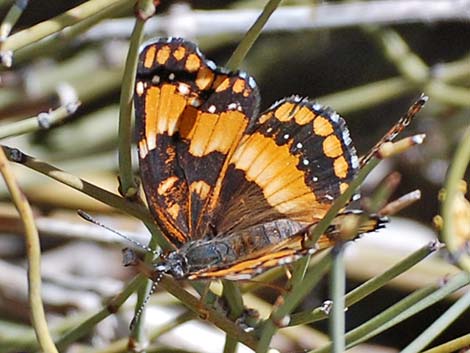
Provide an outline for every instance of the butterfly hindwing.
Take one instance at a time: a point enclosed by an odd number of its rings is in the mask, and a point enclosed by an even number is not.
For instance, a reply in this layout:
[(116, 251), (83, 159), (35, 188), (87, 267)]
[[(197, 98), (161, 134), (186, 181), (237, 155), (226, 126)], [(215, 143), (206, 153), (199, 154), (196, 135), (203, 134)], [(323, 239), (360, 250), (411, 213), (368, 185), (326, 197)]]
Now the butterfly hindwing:
[(286, 218), (303, 223), (310, 224), (322, 218), (333, 202), (347, 187), (359, 168), (357, 156), (344, 121), (339, 115), (330, 109), (308, 100), (303, 100), (297, 97), (291, 97), (278, 102), (261, 115), (245, 134), (230, 160), (228, 171), (223, 177), (219, 208), (215, 213), (218, 217), (214, 223), (220, 233), (244, 228), (276, 219)]

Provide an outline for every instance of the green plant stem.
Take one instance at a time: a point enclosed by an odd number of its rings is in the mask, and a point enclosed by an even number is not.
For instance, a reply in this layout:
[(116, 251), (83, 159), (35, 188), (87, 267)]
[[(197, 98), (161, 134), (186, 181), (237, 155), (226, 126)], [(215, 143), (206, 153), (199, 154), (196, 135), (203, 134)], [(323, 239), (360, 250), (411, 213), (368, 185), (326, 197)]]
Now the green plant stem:
[(255, 22), (250, 28), (247, 32), (244, 37), (235, 50), (230, 58), (225, 65), (229, 70), (233, 71), (238, 69), (252, 46), (261, 33), (262, 30), (272, 14), (280, 4), (281, 0), (269, 0), (265, 6), (262, 12)]
[(16, 122), (1, 126), (0, 135), (0, 139), (11, 137), (33, 132), (40, 130), (49, 128), (64, 121), (68, 117), (76, 111), (76, 110), (81, 103), (78, 102), (65, 105), (47, 113), (40, 113), (39, 115)]
[(467, 310), (470, 306), (470, 291), (466, 290), (468, 291), (458, 300), (429, 327), (416, 338), (405, 348), (400, 353), (416, 353), (420, 352), (427, 346), (436, 338), (453, 322)]
[(339, 212), (346, 204), (349, 201), (371, 171), (380, 163), (380, 159), (376, 158), (372, 158), (359, 172), (353, 181), (349, 185), (345, 192), (339, 196), (322, 219), (310, 232), (309, 236), (309, 240), (306, 242), (306, 246), (314, 246), (318, 240), (320, 236), (324, 233), (333, 220)]
[(180, 285), (172, 278), (164, 276), (160, 282), (160, 286), (176, 297), (178, 299), (189, 309), (196, 313), (196, 314), (210, 322), (225, 332), (235, 340), (240, 342), (253, 349), (257, 346), (257, 341), (253, 335), (248, 333), (241, 329), (239, 325), (233, 322), (222, 313), (204, 304), (197, 298), (188, 292), (181, 289)]
[[(185, 323), (191, 320), (195, 317), (194, 313), (190, 311), (186, 311), (179, 315), (173, 320), (157, 328), (149, 333), (149, 340), (152, 341), (164, 334)], [(126, 338), (122, 338), (113, 342), (102, 348), (91, 350), (87, 350), (86, 353), (117, 353), (126, 351), (128, 342)]]
[(93, 315), (65, 334), (57, 340), (57, 345), (60, 351), (64, 351), (72, 343), (83, 337), (96, 327), (94, 326), (110, 315), (116, 312), (119, 307), (126, 301), (129, 296), (133, 294), (138, 287), (142, 285), (147, 279), (141, 275), (134, 278), (126, 287), (123, 291), (109, 301), (107, 305), (101, 310)]
[(141, 205), (130, 202), (115, 194), (100, 188), (73, 175), (67, 173), (51, 165), (27, 155), (16, 149), (14, 149), (4, 146), (2, 146), (7, 155), (10, 160), (18, 163), (47, 176), (89, 196), (110, 206), (124, 211), (146, 223), (152, 224), (153, 220), (145, 208)]
[[(240, 317), (243, 313), (244, 307), (243, 300), (240, 289), (234, 282), (227, 280), (223, 280), (223, 296), (227, 302), (230, 310), (229, 314), (229, 318), (234, 321)], [(224, 353), (232, 353), (236, 352), (237, 345), (237, 341), (228, 335), (227, 334), (224, 349)]]
[(435, 80), (431, 80), (429, 84), (425, 86), (425, 91), (431, 96), (435, 99), (444, 104), (449, 105), (466, 108), (470, 107), (470, 89), (463, 87), (459, 87)]
[(0, 26), (0, 43), (5, 41), (14, 26), (24, 11), (27, 6), (28, 1), (27, 0), (22, 4), (21, 2), (17, 1), (13, 3), (10, 9), (6, 15)]
[(397, 77), (374, 82), (352, 88), (339, 92), (323, 96), (318, 98), (319, 101), (330, 106), (335, 107), (335, 110), (344, 114), (359, 111), (385, 102), (394, 98), (401, 97), (406, 94), (419, 91), (421, 86), (412, 84), (409, 81), (402, 77)]
[(450, 252), (454, 254), (460, 266), (465, 270), (470, 272), (470, 257), (461, 254), (459, 257), (459, 244), (457, 235), (455, 234), (454, 225), (454, 214), (455, 198), (457, 194), (460, 181), (464, 178), (465, 171), (470, 163), (470, 127), (465, 130), (460, 143), (457, 149), (448, 173), (445, 185), (446, 195), (442, 205), (442, 209), (441, 213), (443, 218), (443, 226), (441, 235), (443, 240), (446, 244)]
[(138, 190), (132, 171), (132, 159), (131, 155), (132, 129), (131, 125), (132, 107), (135, 79), (138, 61), (138, 50), (143, 37), (143, 31), (145, 20), (137, 17), (135, 22), (130, 41), (129, 49), (126, 60), (121, 89), (120, 102), (119, 125), (119, 170), (120, 192), (125, 197), (134, 197)]
[[(394, 278), (405, 272), (428, 256), (430, 254), (441, 248), (441, 245), (437, 242), (431, 242), (411, 254), (381, 274), (367, 281), (358, 287), (349, 292), (345, 297), (345, 303), (346, 307), (350, 307), (361, 300), (389, 283)], [(293, 314), (290, 325), (293, 326), (315, 322), (324, 319), (328, 317), (323, 308), (319, 307), (312, 311)]]
[[(346, 348), (350, 348), (373, 337), (403, 321), (443, 299), (456, 291), (470, 283), (470, 274), (462, 272), (452, 278), (444, 285), (438, 288), (431, 286), (416, 291), (394, 305), (390, 307), (378, 315), (356, 328), (346, 334)], [(331, 351), (331, 343), (321, 348), (311, 351), (311, 353), (325, 353)]]
[(468, 334), (447, 342), (443, 344), (422, 352), (423, 353), (451, 353), (459, 351), (459, 349), (466, 348), (470, 345), (470, 334)]
[(28, 295), (31, 313), (32, 323), (34, 329), (40, 346), (43, 352), (48, 353), (58, 353), (50, 334), (45, 315), (41, 294), (41, 252), (38, 232), (34, 222), (34, 217), (30, 206), (25, 196), (20, 189), (12, 172), (3, 149), (0, 149), (0, 171), (9, 190), (12, 199), (19, 214), (25, 229), (25, 236), (26, 250), (28, 265)]
[(332, 343), (332, 353), (343, 353), (345, 349), (345, 302), (344, 298), (345, 288), (345, 276), (344, 253), (343, 244), (337, 244), (332, 251), (332, 268), (330, 280), (330, 297), (332, 301), (331, 316), (329, 322), (329, 330)]
[(413, 52), (411, 50), (409, 46), (397, 32), (391, 29), (374, 26), (365, 27), (366, 32), (372, 35), (375, 40), (379, 43), (382, 48), (385, 57), (392, 63), (393, 63), (401, 74), (410, 81), (419, 84), (426, 82), (429, 76), (429, 69), (423, 60)]
[(104, 19), (109, 18), (127, 13), (133, 7), (133, 3), (127, 0), (117, 0), (103, 9), (84, 18), (75, 24), (68, 26), (57, 32), (54, 36), (50, 36), (40, 41), (31, 43), (26, 46), (19, 49), (15, 52), (15, 63), (20, 63), (45, 54), (49, 52), (53, 55), (59, 50), (57, 49), (69, 45), (71, 40), (83, 33)]
[(119, 0), (91, 0), (69, 10), (64, 13), (49, 20), (37, 24), (14, 34), (5, 41), (2, 49), (6, 51), (8, 50), (15, 51), (28, 45), (36, 42), (69, 26), (71, 26), (96, 13), (102, 11), (111, 6)]
[(329, 268), (331, 263), (331, 256), (327, 253), (315, 266), (312, 270), (307, 272), (304, 278), (301, 282), (297, 282), (290, 292), (285, 296), (281, 305), (271, 313), (270, 318), (264, 322), (256, 352), (261, 353), (267, 352), (272, 338), (278, 327), (283, 327), (288, 325), (290, 320), (289, 314), (312, 289), (320, 280)]

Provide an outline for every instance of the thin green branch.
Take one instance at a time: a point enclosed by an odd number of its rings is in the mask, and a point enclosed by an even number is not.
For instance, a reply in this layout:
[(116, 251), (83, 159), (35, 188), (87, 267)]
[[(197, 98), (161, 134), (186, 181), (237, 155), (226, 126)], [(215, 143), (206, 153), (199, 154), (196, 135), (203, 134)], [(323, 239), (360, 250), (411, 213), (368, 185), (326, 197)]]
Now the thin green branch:
[(0, 133), (0, 139), (16, 136), (41, 130), (47, 129), (62, 122), (76, 111), (80, 104), (79, 102), (74, 102), (60, 107), (55, 110), (46, 113), (46, 112), (41, 113), (34, 117), (24, 119), (20, 121), (1, 126)]
[(466, 290), (468, 291), (458, 300), (429, 327), (416, 338), (405, 348), (400, 353), (416, 353), (420, 352), (442, 333), (442, 332), (460, 316), (470, 307), (470, 291)]
[[(346, 334), (346, 348), (351, 348), (365, 341), (398, 324), (452, 294), (470, 283), (470, 274), (462, 272), (452, 278), (444, 285), (440, 287), (431, 286), (418, 290), (413, 293), (360, 326), (352, 330)], [(311, 351), (311, 353), (326, 353), (331, 351), (331, 343), (321, 348)]]
[(283, 299), (281, 305), (271, 313), (270, 318), (264, 322), (256, 352), (261, 353), (267, 352), (272, 337), (278, 328), (288, 326), (290, 319), (289, 314), (300, 302), (312, 289), (320, 280), (329, 268), (331, 263), (331, 256), (328, 254), (319, 261), (312, 270), (307, 272), (303, 280), (296, 283), (292, 289)]
[[(133, 198), (138, 191), (138, 187), (134, 179), (132, 168), (131, 143), (132, 143), (132, 122), (131, 124), (133, 94), (138, 61), (138, 54), (139, 47), (142, 41), (144, 25), (147, 19), (152, 16), (155, 11), (154, 5), (153, 12), (144, 17), (136, 17), (134, 26), (131, 37), (124, 70), (120, 99), (119, 128), (119, 171), (120, 191), (123, 196), (127, 198)], [(137, 3), (137, 9), (147, 8), (149, 3), (153, 5), (153, 1), (142, 0)]]
[(441, 235), (449, 250), (454, 255), (461, 267), (470, 272), (470, 257), (459, 254), (460, 251), (459, 246), (459, 240), (454, 228), (455, 217), (454, 216), (456, 203), (455, 201), (457, 194), (460, 181), (463, 180), (467, 167), (470, 163), (470, 127), (465, 130), (457, 149), (448, 173), (445, 185), (446, 196), (442, 204), (442, 209), (441, 213), (443, 218), (443, 226)]
[(451, 353), (456, 352), (463, 348), (468, 348), (469, 345), (470, 347), (470, 334), (468, 334), (447, 342), (443, 344), (422, 352), (423, 353)]
[(65, 334), (57, 340), (57, 345), (61, 352), (63, 351), (71, 344), (84, 336), (94, 329), (95, 325), (103, 320), (107, 317), (116, 312), (119, 307), (126, 301), (129, 296), (133, 294), (138, 287), (147, 279), (142, 276), (136, 276), (125, 288), (123, 291), (107, 302), (107, 305), (103, 307), (103, 309), (93, 315)]
[(239, 44), (235, 50), (230, 58), (225, 65), (228, 69), (233, 71), (238, 69), (252, 46), (261, 33), (263, 28), (273, 13), (280, 4), (281, 0), (269, 0), (265, 6), (262, 12), (255, 22), (246, 33), (244, 37)]
[[(243, 300), (240, 289), (237, 284), (233, 282), (228, 280), (223, 280), (223, 298), (227, 301), (230, 311), (228, 315), (230, 319), (234, 321), (240, 317), (243, 314), (244, 308)], [(223, 353), (232, 353), (236, 352), (237, 345), (237, 341), (228, 335), (227, 334)]]
[(14, 34), (5, 41), (2, 50), (6, 51), (9, 50), (14, 52), (19, 49), (36, 42), (67, 27), (75, 24), (96, 13), (114, 5), (118, 0), (91, 0), (69, 10), (64, 13), (53, 18), (42, 22)]
[(378, 42), (382, 48), (385, 56), (390, 62), (394, 64), (399, 72), (408, 80), (417, 84), (422, 84), (427, 81), (429, 74), (429, 69), (423, 60), (412, 51), (406, 42), (397, 32), (391, 29), (376, 27), (378, 26), (368, 26), (364, 29)]
[[(389, 283), (393, 279), (405, 272), (442, 246), (436, 242), (431, 242), (411, 254), (381, 274), (367, 281), (347, 294), (345, 298), (346, 307), (350, 307), (361, 300)], [(296, 313), (292, 315), (290, 326), (306, 324), (322, 320), (328, 317), (323, 308), (319, 307), (312, 311)]]
[(17, 50), (14, 57), (15, 63), (19, 63), (28, 59), (35, 58), (48, 52), (49, 51), (56, 51), (60, 48), (69, 44), (72, 39), (83, 33), (104, 19), (126, 14), (133, 7), (133, 3), (127, 0), (117, 0), (105, 8), (84, 18), (75, 24), (65, 27), (54, 35), (48, 37), (36, 42), (33, 42)]
[(229, 319), (222, 313), (204, 304), (197, 298), (188, 292), (182, 289), (176, 281), (170, 277), (164, 276), (160, 282), (160, 286), (180, 300), (183, 304), (202, 318), (203, 318), (210, 322), (225, 332), (235, 340), (240, 342), (253, 349), (257, 346), (257, 341), (253, 335), (244, 331), (240, 326)]
[(402, 77), (396, 77), (370, 83), (355, 87), (339, 92), (323, 96), (318, 98), (319, 101), (334, 107), (336, 111), (342, 112), (342, 114), (353, 112), (372, 107), (398, 97), (401, 97), (409, 93), (420, 91), (420, 85), (411, 84), (408, 80)]
[[(4, 42), (9, 35), (13, 27), (16, 23), (26, 8), (28, 4), (29, 0), (24, 0), (22, 1), (15, 1), (12, 5), (5, 17), (0, 26), (0, 43)], [(0, 47), (1, 48), (1, 43)]]
[(67, 173), (51, 165), (27, 155), (16, 149), (14, 149), (4, 146), (2, 146), (7, 155), (8, 159), (18, 163), (47, 176), (89, 196), (110, 206), (124, 211), (146, 223), (153, 223), (153, 220), (144, 206), (130, 202), (117, 195), (98, 187), (75, 176)]
[(32, 322), (39, 344), (43, 352), (48, 353), (58, 353), (50, 334), (45, 315), (41, 294), (41, 252), (38, 232), (34, 222), (34, 217), (30, 206), (25, 196), (20, 189), (10, 168), (9, 163), (3, 149), (0, 149), (0, 171), (9, 190), (12, 199), (24, 225), (25, 231), (25, 239), (28, 264), (28, 293)]
[[(185, 311), (172, 320), (160, 326), (153, 330), (149, 334), (149, 342), (153, 341), (157, 338), (164, 334), (185, 323), (195, 318), (194, 312), (189, 311)], [(87, 353), (109, 353), (124, 352), (127, 350), (127, 346), (128, 342), (126, 338), (122, 338), (113, 342), (102, 348), (91, 350), (87, 350)]]
[(343, 353), (345, 350), (345, 302), (344, 298), (345, 288), (345, 276), (344, 253), (343, 244), (337, 244), (332, 251), (332, 268), (330, 280), (330, 297), (332, 301), (331, 316), (329, 322), (329, 330), (332, 343), (332, 353)]

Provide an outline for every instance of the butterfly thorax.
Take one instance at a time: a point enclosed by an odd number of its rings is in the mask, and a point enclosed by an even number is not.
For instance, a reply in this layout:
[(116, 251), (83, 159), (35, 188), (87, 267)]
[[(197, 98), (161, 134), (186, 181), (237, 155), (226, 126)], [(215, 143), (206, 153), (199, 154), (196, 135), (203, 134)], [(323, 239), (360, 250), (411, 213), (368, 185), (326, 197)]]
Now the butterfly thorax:
[(232, 262), (235, 258), (233, 253), (228, 245), (223, 240), (217, 241), (210, 241), (208, 242), (201, 240), (193, 241), (186, 244), (181, 248), (166, 255), (163, 260), (155, 265), (156, 271), (167, 273), (178, 279), (182, 279), (193, 273), (205, 268), (215, 266), (222, 263)]

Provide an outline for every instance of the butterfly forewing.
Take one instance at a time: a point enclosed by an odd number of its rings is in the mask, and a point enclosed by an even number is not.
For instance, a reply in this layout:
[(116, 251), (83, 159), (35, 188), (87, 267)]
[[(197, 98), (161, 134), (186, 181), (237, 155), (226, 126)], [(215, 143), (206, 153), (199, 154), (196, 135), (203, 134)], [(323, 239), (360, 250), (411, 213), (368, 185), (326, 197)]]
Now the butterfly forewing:
[(195, 45), (181, 39), (163, 39), (146, 46), (141, 52), (137, 75), (135, 100), (136, 120), (141, 175), (149, 208), (171, 242), (178, 247), (190, 240), (202, 237), (207, 231), (207, 223), (204, 216), (206, 207), (216, 196), (217, 180), (225, 173), (227, 161), (250, 122), (250, 117), (256, 115), (259, 97), (254, 80), (245, 74), (236, 72), (226, 72), (204, 58)]

